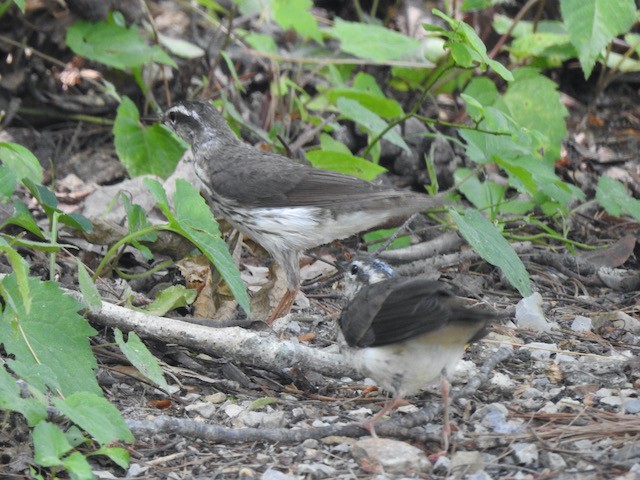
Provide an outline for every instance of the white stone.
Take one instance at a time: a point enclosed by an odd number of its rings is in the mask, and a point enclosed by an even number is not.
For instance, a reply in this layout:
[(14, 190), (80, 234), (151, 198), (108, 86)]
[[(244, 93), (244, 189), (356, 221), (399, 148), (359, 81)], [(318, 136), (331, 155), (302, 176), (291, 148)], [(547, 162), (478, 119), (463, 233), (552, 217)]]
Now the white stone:
[(386, 474), (398, 474), (409, 475), (412, 471), (425, 473), (431, 470), (431, 464), (427, 458), (423, 450), (403, 442), (389, 439), (368, 437), (357, 441), (353, 446), (352, 453), (355, 459), (361, 463), (365, 463), (371, 465), (379, 465)]
[(542, 309), (542, 297), (539, 292), (534, 292), (533, 294), (520, 300), (516, 306), (516, 310), (515, 317), (517, 325), (521, 328), (531, 329), (535, 331), (542, 331), (547, 332), (551, 330), (551, 328), (556, 326), (556, 324), (548, 322)]
[(513, 450), (513, 457), (517, 464), (527, 466), (534, 467), (537, 465), (539, 458), (539, 453), (537, 447), (534, 443), (521, 443), (517, 442), (510, 445)]
[(590, 332), (593, 327), (592, 321), (590, 318), (579, 315), (574, 318), (574, 319), (571, 325), (571, 329), (575, 332)]

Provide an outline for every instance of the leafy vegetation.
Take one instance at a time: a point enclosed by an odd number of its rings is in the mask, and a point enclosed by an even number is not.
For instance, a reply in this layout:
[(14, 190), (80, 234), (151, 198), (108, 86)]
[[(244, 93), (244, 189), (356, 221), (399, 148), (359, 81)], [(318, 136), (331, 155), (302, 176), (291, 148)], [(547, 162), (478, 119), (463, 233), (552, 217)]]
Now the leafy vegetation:
[[(514, 221), (526, 220), (541, 230), (536, 238), (573, 245), (568, 220), (576, 209), (588, 201), (583, 192), (557, 175), (556, 166), (566, 132), (566, 112), (555, 84), (542, 70), (577, 58), (587, 79), (599, 65), (602, 90), (615, 72), (639, 69), (640, 36), (628, 33), (637, 15), (632, 0), (620, 0), (614, 10), (607, 0), (560, 0), (562, 19), (541, 22), (525, 21), (496, 16), (493, 26), (504, 38), (504, 50), (510, 57), (497, 61), (471, 26), (436, 9), (433, 13), (442, 23), (424, 26), (428, 36), (421, 42), (369, 19), (368, 23), (337, 19), (331, 27), (321, 27), (310, 11), (311, 1), (278, 0), (254, 2), (236, 0), (238, 10), (245, 15), (261, 7), (260, 16), (300, 35), (299, 56), (282, 53), (271, 37), (248, 31), (229, 32), (238, 42), (283, 65), (281, 76), (273, 78), (269, 88), (273, 97), (289, 106), (287, 114), (321, 128), (320, 143), (306, 153), (314, 167), (334, 170), (371, 180), (387, 170), (380, 163), (383, 141), (403, 151), (411, 151), (399, 127), (412, 116), (432, 128), (455, 129), (470, 164), (455, 171), (453, 195), (470, 203), (471, 209), (455, 204), (440, 220), (447, 228), (456, 228), (486, 261), (500, 268), (523, 297), (532, 293), (527, 271), (508, 242)], [(32, 428), (36, 463), (55, 472), (66, 469), (73, 478), (93, 478), (87, 456), (104, 454), (123, 469), (128, 463), (128, 452), (111, 444), (133, 440), (119, 412), (105, 400), (95, 378), (96, 363), (88, 341), (97, 332), (79, 315), (83, 308), (99, 309), (101, 302), (93, 282), (106, 272), (124, 245), (131, 245), (151, 259), (149, 245), (161, 230), (180, 234), (203, 252), (217, 269), (244, 310), (249, 312), (249, 298), (209, 207), (190, 184), (178, 179), (172, 203), (157, 180), (144, 180), (167, 223), (152, 225), (141, 207), (125, 200), (129, 233), (109, 249), (91, 279), (85, 267), (78, 261), (78, 275), (86, 306), (65, 295), (55, 278), (56, 255), (64, 248), (75, 248), (56, 241), (60, 225), (87, 232), (92, 226), (82, 215), (63, 213), (52, 190), (44, 185), (41, 165), (30, 151), (16, 143), (0, 143), (0, 197), (14, 212), (0, 227), (18, 229), (19, 235), (1, 234), (0, 248), (14, 271), (0, 281), (3, 309), (0, 319), (0, 342), (10, 358), (0, 367), (0, 408), (21, 413)], [(116, 11), (103, 22), (77, 21), (67, 29), (66, 44), (73, 53), (132, 78), (151, 109), (158, 110), (153, 83), (144, 73), (147, 67), (177, 69), (177, 58), (200, 58), (204, 49), (184, 40), (167, 38), (137, 25), (128, 26)], [(130, 177), (152, 174), (165, 178), (170, 175), (187, 147), (161, 125), (142, 126), (137, 105), (104, 79), (98, 86), (121, 102), (113, 126), (115, 149)], [(619, 181), (603, 176), (597, 186), (595, 200), (612, 216), (629, 215), (640, 222), (640, 205)], [(467, 114), (464, 123), (450, 123), (423, 116), (423, 100), (441, 93), (459, 91)], [(118, 330), (114, 338), (128, 359), (158, 386), (167, 388), (160, 368), (134, 333), (126, 340)], [(367, 139), (367, 148), (355, 153), (331, 135), (338, 127), (338, 120), (353, 122)], [(50, 255), (50, 280), (30, 276), (24, 251), (39, 251)], [(181, 290), (165, 293), (152, 310), (159, 313), (193, 301), (193, 295)], [(43, 231), (17, 192), (26, 188), (48, 218), (49, 230)], [(209, 24), (219, 26), (231, 15), (214, 2), (201, 0), (201, 11)], [(320, 80), (316, 88), (303, 88), (284, 69), (297, 63)], [(391, 71), (388, 86), (354, 65), (386, 66)], [(217, 101), (237, 129), (244, 122), (226, 96)], [(69, 421), (65, 430), (47, 418), (47, 407), (53, 407)], [(630, 48), (623, 54), (615, 53), (611, 42), (623, 33)], [(437, 186), (431, 157), (424, 159), (433, 183), (425, 188), (434, 195)], [(223, 51), (220, 57), (238, 86), (240, 77)], [(0, 3), (0, 17), (15, 4), (24, 13), (24, 1)], [(488, 168), (502, 173), (507, 181), (499, 183), (486, 175)], [(276, 129), (256, 132), (262, 140), (275, 141)], [(379, 242), (387, 232), (372, 233), (366, 240)], [(405, 92), (417, 100), (411, 104), (397, 100)], [(491, 2), (465, 2), (476, 9)], [(336, 116), (324, 123), (328, 113)]]

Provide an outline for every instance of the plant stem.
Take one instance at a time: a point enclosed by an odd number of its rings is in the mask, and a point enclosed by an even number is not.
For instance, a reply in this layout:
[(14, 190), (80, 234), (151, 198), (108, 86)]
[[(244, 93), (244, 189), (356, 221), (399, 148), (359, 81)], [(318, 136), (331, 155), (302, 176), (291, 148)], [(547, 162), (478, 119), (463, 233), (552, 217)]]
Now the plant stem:
[(107, 265), (116, 255), (119, 248), (135, 239), (148, 234), (166, 230), (173, 231), (168, 225), (157, 225), (153, 226), (150, 226), (129, 234), (125, 236), (118, 241), (111, 247), (109, 249), (96, 269), (92, 279), (95, 282)]

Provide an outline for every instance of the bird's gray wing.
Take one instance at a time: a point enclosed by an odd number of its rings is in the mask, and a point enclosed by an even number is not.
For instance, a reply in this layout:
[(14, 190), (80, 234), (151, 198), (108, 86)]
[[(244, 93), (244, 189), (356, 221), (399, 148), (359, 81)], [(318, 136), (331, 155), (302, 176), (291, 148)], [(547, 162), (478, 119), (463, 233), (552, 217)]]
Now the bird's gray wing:
[(468, 308), (462, 304), (460, 300), (447, 290), (443, 284), (419, 277), (413, 278), (396, 278), (364, 287), (358, 293), (341, 318), (341, 326), (350, 332), (345, 337), (351, 346), (364, 347), (382, 346), (400, 342), (453, 325), (463, 327), (460, 331), (467, 338), (460, 338), (460, 343), (467, 343), (482, 337), (487, 321), (492, 317), (490, 313)]
[(364, 180), (335, 172), (322, 170), (299, 164), (279, 155), (261, 153), (250, 147), (241, 148), (234, 152), (234, 157), (225, 167), (213, 172), (214, 190), (220, 195), (253, 207), (275, 208), (287, 206), (328, 207), (335, 205), (360, 205), (364, 202), (375, 204), (387, 200), (414, 198), (417, 204), (424, 201), (425, 209), (430, 205), (428, 196), (393, 190), (372, 184)]
[(420, 278), (409, 278), (395, 277), (388, 280), (363, 287), (343, 312), (341, 319), (341, 325), (347, 341), (351, 346), (364, 347), (380, 346), (403, 341), (424, 333), (438, 329), (448, 322), (450, 313), (445, 303), (441, 300), (441, 296), (452, 296), (440, 283)]

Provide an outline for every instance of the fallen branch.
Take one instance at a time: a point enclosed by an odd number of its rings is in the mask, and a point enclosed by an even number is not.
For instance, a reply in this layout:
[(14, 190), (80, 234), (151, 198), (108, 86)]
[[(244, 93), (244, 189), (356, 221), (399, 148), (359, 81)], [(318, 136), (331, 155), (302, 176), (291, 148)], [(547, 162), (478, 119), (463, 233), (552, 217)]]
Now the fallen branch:
[[(98, 312), (85, 311), (89, 320), (98, 324), (127, 331), (134, 331), (142, 337), (166, 343), (173, 343), (218, 357), (229, 358), (236, 362), (276, 372), (293, 366), (318, 372), (324, 375), (337, 378), (345, 376), (356, 378), (361, 377), (342, 355), (328, 352), (300, 344), (294, 341), (279, 339), (269, 332), (256, 332), (237, 327), (215, 328), (198, 325), (139, 312), (104, 302)], [(82, 296), (78, 292), (68, 291), (69, 294), (82, 303)]]

